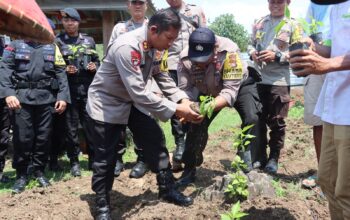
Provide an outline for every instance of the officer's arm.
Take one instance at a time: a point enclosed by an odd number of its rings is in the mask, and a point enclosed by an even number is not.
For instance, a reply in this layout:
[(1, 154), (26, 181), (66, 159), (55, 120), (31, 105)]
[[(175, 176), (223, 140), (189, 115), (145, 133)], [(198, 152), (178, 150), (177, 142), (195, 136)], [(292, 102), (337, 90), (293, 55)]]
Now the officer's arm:
[[(99, 57), (97, 53), (97, 51), (96, 53), (92, 53), (92, 57), (91, 58), (92, 62), (94, 62), (96, 66), (96, 72), (98, 68), (99, 68), (100, 64), (100, 62)], [(93, 39), (91, 38), (92, 39), (92, 43), (91, 46), (92, 44), (92, 49), (96, 51), (96, 44), (95, 43)]]
[(191, 83), (190, 77), (190, 73), (188, 69), (185, 66), (183, 62), (185, 61), (181, 60), (178, 65), (177, 71), (178, 81), (178, 87), (185, 92), (190, 99), (196, 101), (199, 94), (199, 93), (198, 89)]
[(1, 71), (0, 78), (0, 98), (4, 98), (10, 96), (16, 96), (15, 86), (12, 80), (12, 76), (15, 70), (15, 46), (13, 41), (9, 46), (7, 46), (4, 50), (3, 58), (0, 64), (0, 73)]
[(139, 51), (135, 49), (128, 45), (125, 45), (118, 48), (112, 45), (107, 55), (111, 57), (114, 61), (124, 85), (133, 102), (143, 107), (150, 112), (156, 117), (163, 121), (170, 119), (174, 114), (176, 110), (177, 104), (165, 98), (162, 98), (152, 92), (150, 88), (146, 88), (146, 85), (140, 68), (141, 60), (141, 55)]
[(159, 87), (165, 96), (172, 101), (177, 103), (183, 99), (188, 99), (188, 97), (185, 92), (179, 89), (176, 85), (172, 78), (168, 75), (170, 74), (166, 72), (160, 72), (162, 73), (154, 74), (153, 76)]
[(70, 103), (71, 102), (69, 89), (67, 75), (65, 72), (66, 63), (65, 62), (59, 49), (57, 45), (55, 45), (55, 63), (54, 63), (56, 78), (58, 82), (59, 92), (58, 90), (57, 99), (59, 101), (64, 101), (68, 103)]

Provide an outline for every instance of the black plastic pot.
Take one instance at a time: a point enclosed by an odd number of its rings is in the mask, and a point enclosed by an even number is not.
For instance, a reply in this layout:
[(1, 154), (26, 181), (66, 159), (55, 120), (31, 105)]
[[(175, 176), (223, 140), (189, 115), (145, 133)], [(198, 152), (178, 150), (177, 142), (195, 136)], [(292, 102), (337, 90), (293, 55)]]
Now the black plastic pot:
[(242, 170), (246, 173), (250, 172), (253, 168), (252, 166), (251, 151), (249, 150), (243, 151), (239, 150), (237, 153), (238, 155), (244, 162), (247, 166), (247, 169)]
[[(300, 49), (305, 49), (305, 50), (309, 49), (309, 47), (306, 43), (298, 42), (296, 43), (295, 43), (290, 46), (289, 47), (289, 52)], [(292, 71), (301, 71), (302, 69), (303, 68), (299, 68), (295, 69), (292, 69)]]
[(313, 34), (309, 36), (315, 43), (321, 44), (323, 40), (323, 37), (321, 32), (320, 32)]

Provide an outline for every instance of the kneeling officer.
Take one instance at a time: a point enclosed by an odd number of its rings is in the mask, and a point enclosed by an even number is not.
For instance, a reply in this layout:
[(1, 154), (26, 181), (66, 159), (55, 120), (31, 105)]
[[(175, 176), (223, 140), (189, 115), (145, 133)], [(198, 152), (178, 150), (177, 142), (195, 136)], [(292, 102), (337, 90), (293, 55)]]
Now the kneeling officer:
[(13, 111), (12, 118), (14, 134), (13, 136), (14, 148), (13, 168), (16, 169), (17, 178), (13, 187), (13, 192), (18, 193), (23, 191), (28, 182), (27, 171), (28, 165), (32, 162), (34, 169), (34, 174), (41, 186), (46, 187), (50, 185), (49, 181), (44, 177), (44, 171), (48, 158), (48, 153), (50, 145), (50, 139), (52, 128), (52, 123), (53, 113), (62, 114), (66, 107), (66, 103), (70, 101), (69, 89), (65, 72), (65, 63), (57, 46), (53, 44), (44, 45), (39, 43), (16, 40), (11, 43), (5, 50), (3, 60), (1, 64), (0, 85), (0, 95), (5, 98), (7, 106)]

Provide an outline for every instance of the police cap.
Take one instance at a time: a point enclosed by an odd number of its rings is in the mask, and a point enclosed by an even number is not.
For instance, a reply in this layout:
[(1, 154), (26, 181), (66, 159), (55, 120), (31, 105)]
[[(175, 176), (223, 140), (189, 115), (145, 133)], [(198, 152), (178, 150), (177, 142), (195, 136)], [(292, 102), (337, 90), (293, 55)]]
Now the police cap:
[(61, 13), (62, 17), (71, 18), (79, 22), (81, 21), (81, 18), (77, 10), (73, 8), (66, 8), (62, 10), (61, 9)]
[(207, 28), (198, 28), (190, 35), (189, 42), (189, 49), (188, 56), (190, 60), (194, 62), (203, 63), (207, 62), (214, 52), (214, 48), (215, 46), (216, 40), (214, 32)]

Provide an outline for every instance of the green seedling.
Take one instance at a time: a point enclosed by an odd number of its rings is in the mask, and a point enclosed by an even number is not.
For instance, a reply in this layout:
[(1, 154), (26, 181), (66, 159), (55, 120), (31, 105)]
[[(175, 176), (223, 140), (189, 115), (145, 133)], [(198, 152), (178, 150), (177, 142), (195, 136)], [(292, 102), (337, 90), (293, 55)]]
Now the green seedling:
[(231, 164), (231, 167), (236, 171), (242, 171), (243, 169), (247, 169), (247, 166), (241, 158), (240, 156), (236, 155), (234, 159)]
[(247, 186), (248, 181), (245, 175), (243, 175), (238, 172), (234, 173), (229, 175), (233, 178), (232, 179), (231, 181), (228, 185), (225, 191), (227, 194), (229, 198), (236, 200), (246, 199), (248, 197), (249, 193), (248, 188), (248, 184)]
[(243, 217), (248, 215), (248, 214), (241, 211), (240, 203), (239, 201), (233, 205), (230, 212), (223, 214), (221, 214), (221, 220), (239, 220)]
[(210, 119), (211, 118), (214, 111), (216, 105), (215, 98), (211, 96), (201, 96), (199, 97), (200, 101), (199, 111), (201, 115), (206, 116)]
[(301, 25), (304, 32), (309, 36), (315, 34), (317, 34), (319, 32), (319, 28), (323, 26), (324, 25), (323, 22), (317, 20), (310, 16), (310, 18), (311, 20), (309, 24), (304, 18), (299, 18), (298, 20)]
[(241, 130), (237, 129), (233, 129), (233, 133), (236, 134), (235, 140), (233, 144), (233, 148), (236, 150), (243, 151), (245, 151), (247, 146), (251, 143), (251, 139), (255, 138), (256, 136), (249, 134), (246, 133), (255, 125), (253, 123), (252, 125), (248, 125), (246, 126), (242, 129)]

